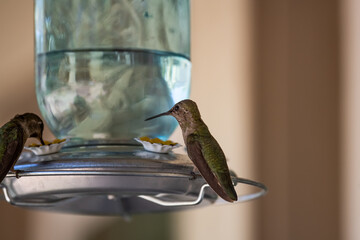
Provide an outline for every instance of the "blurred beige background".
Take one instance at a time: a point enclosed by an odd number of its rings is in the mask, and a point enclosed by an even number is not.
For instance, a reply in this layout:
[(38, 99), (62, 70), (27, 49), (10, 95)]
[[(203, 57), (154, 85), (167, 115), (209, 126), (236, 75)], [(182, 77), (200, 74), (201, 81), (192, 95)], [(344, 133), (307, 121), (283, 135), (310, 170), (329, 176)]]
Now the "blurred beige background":
[[(282, 0), (264, 1), (242, 0), (193, 0), (192, 5), (192, 87), (191, 98), (197, 102), (208, 126), (223, 148), (229, 160), (229, 165), (239, 176), (264, 182), (270, 190), (267, 196), (258, 200), (235, 205), (211, 207), (171, 214), (138, 216), (130, 224), (117, 218), (80, 216), (31, 211), (13, 207), (4, 202), (0, 202), (0, 229), (1, 239), (43, 240), (48, 239), (88, 239), (96, 233), (104, 237), (92, 239), (118, 239), (121, 232), (138, 231), (152, 232), (147, 228), (154, 221), (160, 225), (156, 229), (164, 239), (188, 240), (199, 239), (295, 240), (299, 239), (333, 240), (337, 239), (356, 240), (360, 235), (357, 225), (360, 221), (358, 164), (360, 132), (359, 91), (360, 33), (358, 28), (360, 3), (355, 0), (310, 0), (298, 1)], [(17, 113), (32, 111), (38, 113), (34, 87), (33, 12), (33, 1), (20, 1), (2, 0), (0, 4), (0, 124), (4, 123)], [(172, 138), (182, 142), (178, 129)], [(156, 239), (155, 235), (148, 235), (148, 239)]]

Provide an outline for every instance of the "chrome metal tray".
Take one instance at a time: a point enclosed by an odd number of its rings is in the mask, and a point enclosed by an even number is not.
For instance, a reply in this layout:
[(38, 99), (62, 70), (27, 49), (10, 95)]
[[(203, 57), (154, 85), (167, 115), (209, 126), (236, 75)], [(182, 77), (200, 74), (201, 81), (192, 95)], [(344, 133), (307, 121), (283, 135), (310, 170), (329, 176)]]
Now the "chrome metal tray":
[[(17, 179), (14, 173), (9, 173), (1, 185), (6, 201), (17, 206), (44, 210), (96, 215), (120, 215), (125, 217), (131, 214), (177, 210), (215, 204), (224, 203), (208, 185), (199, 174), (196, 179), (190, 181), (193, 165), (187, 156), (173, 153), (167, 154), (160, 154), (143, 151), (142, 147), (136, 146), (114, 145), (110, 146), (65, 147), (61, 152), (52, 155), (36, 156), (29, 152), (23, 152), (14, 169), (20, 171)], [(236, 192), (240, 193), (239, 202), (256, 198), (266, 193), (266, 187), (262, 184), (250, 180), (238, 178), (232, 173), (234, 183), (256, 187), (249, 192), (243, 193), (239, 187)]]

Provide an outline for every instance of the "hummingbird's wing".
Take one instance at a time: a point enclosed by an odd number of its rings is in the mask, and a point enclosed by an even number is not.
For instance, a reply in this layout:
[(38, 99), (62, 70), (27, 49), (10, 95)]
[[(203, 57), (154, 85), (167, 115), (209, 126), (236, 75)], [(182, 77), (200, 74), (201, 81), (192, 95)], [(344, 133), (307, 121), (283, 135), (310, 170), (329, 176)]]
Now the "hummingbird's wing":
[[(217, 171), (213, 166), (213, 164), (209, 165), (204, 156), (204, 144), (198, 139), (196, 134), (190, 134), (187, 138), (187, 143), (186, 143), (188, 155), (200, 172), (203, 177), (213, 190), (222, 198), (227, 201), (232, 202), (237, 200), (237, 195), (233, 186), (227, 166), (225, 156), (223, 156), (225, 163), (226, 171)], [(220, 149), (221, 150), (220, 146), (218, 146)], [(213, 173), (216, 172), (216, 175)], [(226, 188), (226, 191), (223, 189)]]
[(15, 124), (7, 124), (2, 127), (0, 133), (0, 184), (6, 176), (9, 171), (18, 159), (22, 151), (24, 145), (23, 140), (23, 133), (19, 126)]

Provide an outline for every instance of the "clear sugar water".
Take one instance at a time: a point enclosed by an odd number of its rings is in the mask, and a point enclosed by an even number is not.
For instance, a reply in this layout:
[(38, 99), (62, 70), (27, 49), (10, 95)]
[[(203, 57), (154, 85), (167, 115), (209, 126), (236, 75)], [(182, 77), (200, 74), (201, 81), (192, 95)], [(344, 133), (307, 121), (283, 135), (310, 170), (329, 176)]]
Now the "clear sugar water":
[(177, 102), (189, 97), (191, 70), (191, 64), (188, 58), (168, 52), (152, 51), (137, 49), (83, 49), (68, 51), (54, 51), (36, 55), (36, 84), (37, 98), (41, 111), (51, 130), (59, 138), (70, 138), (81, 141), (98, 140), (113, 142), (131, 142), (133, 138), (143, 136), (158, 137), (164, 140), (168, 138), (177, 126), (176, 120), (171, 115), (148, 121), (143, 120), (149, 117), (168, 110)]

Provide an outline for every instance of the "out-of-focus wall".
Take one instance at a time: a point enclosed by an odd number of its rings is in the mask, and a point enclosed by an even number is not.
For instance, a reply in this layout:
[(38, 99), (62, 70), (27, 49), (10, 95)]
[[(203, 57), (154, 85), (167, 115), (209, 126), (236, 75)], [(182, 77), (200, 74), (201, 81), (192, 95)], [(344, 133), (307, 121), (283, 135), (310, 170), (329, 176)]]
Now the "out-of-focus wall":
[(35, 111), (39, 114), (36, 101), (34, 83), (34, 64), (33, 41), (34, 37), (33, 30), (33, 20), (32, 1), (21, 2), (17, 1), (3, 0), (0, 4), (0, 30), (1, 34), (0, 43), (0, 82), (1, 86), (0, 103), (0, 121), (3, 123), (16, 114), (27, 111)]
[(256, 63), (257, 83), (256, 91), (257, 99), (257, 148), (260, 175), (269, 188), (269, 193), (261, 202), (260, 240), (300, 240), (304, 239), (333, 240), (340, 239), (339, 220), (340, 203), (339, 199), (340, 187), (339, 181), (341, 161), (340, 156), (340, 91), (341, 87), (340, 70), (340, 45), (339, 0), (304, 0), (300, 1), (275, 0), (271, 1), (258, 1), (256, 16), (257, 59)]
[(360, 189), (359, 187), (360, 181), (360, 106), (360, 30), (359, 26), (360, 20), (359, 10), (360, 8), (360, 2), (356, 0), (348, 0), (342, 1), (341, 16), (342, 29), (341, 36), (342, 56), (341, 54), (342, 66), (341, 76), (344, 81), (341, 91), (342, 97), (342, 109), (341, 113), (342, 119), (342, 146), (341, 191), (341, 228), (342, 232), (341, 239), (348, 240), (354, 240), (359, 239), (360, 233), (359, 223), (360, 221)]

